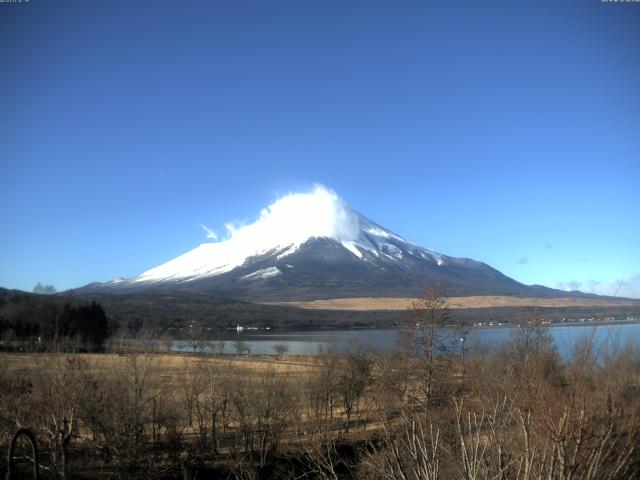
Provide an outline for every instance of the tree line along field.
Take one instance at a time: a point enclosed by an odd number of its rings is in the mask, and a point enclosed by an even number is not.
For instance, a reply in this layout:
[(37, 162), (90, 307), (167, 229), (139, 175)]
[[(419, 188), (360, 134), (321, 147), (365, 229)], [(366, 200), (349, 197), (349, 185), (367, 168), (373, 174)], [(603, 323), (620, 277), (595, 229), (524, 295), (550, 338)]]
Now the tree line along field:
[[(339, 299), (308, 302), (296, 306), (288, 305), (253, 303), (216, 297), (212, 295), (181, 292), (165, 293), (144, 293), (113, 295), (75, 295), (71, 292), (57, 295), (41, 295), (0, 289), (0, 349), (9, 350), (16, 342), (37, 340), (50, 341), (64, 337), (73, 337), (90, 350), (100, 347), (106, 339), (121, 330), (133, 336), (142, 331), (152, 331), (160, 336), (169, 334), (172, 338), (189, 340), (194, 330), (200, 334), (213, 333), (236, 327), (238, 323), (255, 327), (285, 330), (316, 330), (326, 328), (395, 328), (403, 325), (407, 318), (407, 308), (412, 299), (383, 298), (373, 299)], [(608, 299), (601, 304), (590, 299), (564, 301), (560, 299), (520, 299), (512, 297), (448, 297), (447, 306), (452, 322), (471, 325), (479, 321), (517, 322), (529, 319), (535, 307), (541, 317), (550, 320), (568, 318), (606, 318), (625, 319), (629, 317), (640, 318), (640, 302)]]

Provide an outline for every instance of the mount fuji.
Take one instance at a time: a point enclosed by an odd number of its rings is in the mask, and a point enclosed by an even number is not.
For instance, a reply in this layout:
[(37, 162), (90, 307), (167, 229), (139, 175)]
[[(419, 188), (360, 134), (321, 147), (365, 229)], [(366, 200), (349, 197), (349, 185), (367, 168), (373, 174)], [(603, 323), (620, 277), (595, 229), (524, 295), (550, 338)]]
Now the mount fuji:
[(104, 283), (93, 283), (76, 290), (83, 293), (127, 293), (152, 290), (201, 292), (255, 301), (287, 301), (357, 297), (410, 297), (419, 295), (425, 284), (435, 282), (442, 284), (451, 296), (478, 295), (515, 295), (545, 297), (571, 296), (566, 292), (539, 286), (527, 286), (508, 277), (486, 264), (466, 258), (454, 258), (417, 245), (384, 228), (350, 208), (334, 191), (318, 185), (309, 193), (291, 194), (281, 198), (263, 210), (255, 222), (242, 226), (227, 225), (228, 239), (203, 244), (186, 253), (130, 279), (119, 279)]

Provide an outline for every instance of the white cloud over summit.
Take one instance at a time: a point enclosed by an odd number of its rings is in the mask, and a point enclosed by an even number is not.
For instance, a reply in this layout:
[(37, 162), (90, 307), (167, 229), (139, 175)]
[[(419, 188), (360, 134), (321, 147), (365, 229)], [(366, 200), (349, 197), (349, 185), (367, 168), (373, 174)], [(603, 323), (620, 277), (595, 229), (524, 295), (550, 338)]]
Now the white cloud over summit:
[[(302, 193), (290, 193), (279, 198), (270, 205), (262, 210), (258, 218), (255, 222), (243, 225), (236, 222), (230, 222), (224, 225), (227, 231), (227, 240), (233, 240), (245, 243), (256, 243), (268, 245), (284, 245), (300, 243), (311, 237), (328, 237), (344, 241), (353, 241), (359, 236), (359, 224), (358, 215), (346, 205), (343, 201), (333, 190), (321, 185), (316, 185), (310, 192)], [(207, 232), (207, 238), (218, 238), (208, 235), (214, 232), (203, 225), (203, 229)]]
[[(146, 271), (134, 279), (135, 282), (170, 280), (217, 275), (227, 272), (243, 264), (250, 257), (280, 250), (279, 256), (291, 254), (302, 244), (312, 237), (327, 237), (339, 241), (355, 255), (360, 256), (360, 251), (354, 246), (360, 235), (360, 216), (343, 202), (335, 192), (318, 184), (310, 192), (286, 194), (261, 211), (256, 221), (245, 225), (230, 223), (225, 226), (229, 235), (224, 240), (204, 243), (194, 249), (159, 266)], [(394, 235), (370, 223), (365, 223), (369, 233), (386, 238)], [(207, 237), (216, 240), (217, 236), (213, 230), (202, 225)], [(357, 243), (365, 248), (375, 248), (371, 245)]]

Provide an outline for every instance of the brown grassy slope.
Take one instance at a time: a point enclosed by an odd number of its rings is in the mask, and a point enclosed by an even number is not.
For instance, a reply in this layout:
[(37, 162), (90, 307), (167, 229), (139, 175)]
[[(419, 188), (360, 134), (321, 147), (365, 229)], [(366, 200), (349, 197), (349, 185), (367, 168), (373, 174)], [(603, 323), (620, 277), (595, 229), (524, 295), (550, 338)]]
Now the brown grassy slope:
[[(468, 296), (464, 297), (449, 297), (447, 304), (450, 309), (485, 308), (504, 307), (593, 307), (640, 306), (640, 301), (629, 300), (558, 298), (543, 298), (496, 296)], [(286, 302), (271, 302), (271, 304), (285, 305), (314, 310), (380, 311), (393, 311), (406, 310), (413, 298), (387, 298), (377, 297), (367, 298), (359, 297), (357, 298), (345, 298), (321, 300)]]

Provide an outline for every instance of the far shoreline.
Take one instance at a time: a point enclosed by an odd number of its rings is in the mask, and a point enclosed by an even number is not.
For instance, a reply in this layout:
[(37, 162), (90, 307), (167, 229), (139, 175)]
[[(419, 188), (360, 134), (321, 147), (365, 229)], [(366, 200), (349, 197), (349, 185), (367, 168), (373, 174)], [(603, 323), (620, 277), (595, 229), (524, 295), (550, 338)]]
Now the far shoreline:
[[(276, 328), (252, 330), (245, 329), (240, 335), (245, 337), (258, 336), (268, 336), (272, 334), (291, 332), (299, 333), (312, 332), (329, 332), (352, 331), (385, 331), (398, 330), (408, 328), (404, 325), (398, 325), (385, 327), (372, 326), (330, 326), (319, 328), (308, 328), (302, 329), (288, 328), (280, 329)], [(630, 320), (600, 320), (596, 319), (592, 320), (565, 322), (558, 322), (542, 323), (543, 327), (555, 328), (560, 327), (609, 326), (631, 325), (640, 324), (640, 318), (634, 318)], [(443, 327), (450, 329), (484, 329), (517, 328), (520, 324), (516, 321), (509, 323), (501, 322), (500, 326), (496, 324), (492, 325), (487, 324), (479, 325), (451, 324)], [(234, 329), (229, 329), (225, 331), (231, 335)], [(209, 341), (217, 341), (213, 339)]]

